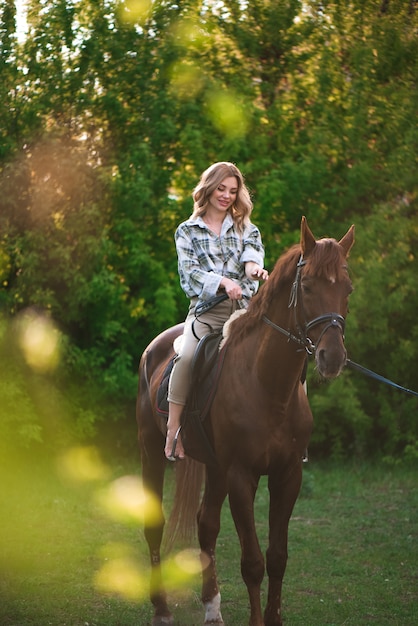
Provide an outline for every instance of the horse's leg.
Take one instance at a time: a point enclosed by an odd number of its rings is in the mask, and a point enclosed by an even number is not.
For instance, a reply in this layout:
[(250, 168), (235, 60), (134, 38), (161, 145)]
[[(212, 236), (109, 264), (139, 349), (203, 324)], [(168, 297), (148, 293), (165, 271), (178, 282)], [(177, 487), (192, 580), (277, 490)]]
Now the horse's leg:
[(228, 491), (231, 510), (241, 545), (241, 572), (248, 591), (250, 604), (250, 626), (264, 626), (262, 615), (260, 596), (261, 585), (264, 575), (264, 559), (259, 544), (256, 531), (254, 517), (254, 500), (259, 478), (241, 469), (230, 470), (228, 476)]
[(202, 566), (202, 601), (205, 607), (205, 625), (224, 625), (220, 609), (221, 599), (217, 578), (215, 556), (216, 543), (220, 528), (220, 517), (222, 506), (226, 496), (226, 486), (224, 477), (215, 469), (207, 466), (205, 489), (204, 494), (197, 518), (198, 524), (198, 537), (201, 550)]
[(269, 476), (270, 505), (269, 522), (269, 543), (266, 558), (267, 571), (269, 579), (267, 604), (264, 615), (264, 626), (282, 626), (281, 607), (281, 600), (282, 584), (287, 562), (288, 532), (288, 527), (293, 508), (299, 493), (302, 477), (302, 465), (299, 461), (297, 465), (284, 481), (279, 471), (273, 471)]
[[(160, 626), (174, 624), (174, 620), (168, 607), (167, 600), (167, 596), (163, 585), (161, 571), (161, 560), (160, 551), (165, 521), (163, 515), (163, 511), (161, 506), (159, 513), (161, 521), (156, 524), (151, 524), (145, 523), (144, 529), (144, 533), (149, 549), (151, 564), (150, 598), (155, 610), (152, 626)], [(157, 498), (160, 504), (162, 496), (156, 489), (157, 485), (145, 480), (144, 486), (152, 491)], [(160, 472), (161, 463), (158, 468), (153, 469), (154, 474), (153, 479), (157, 478)], [(162, 444), (164, 446), (164, 439)]]
[(164, 438), (155, 425), (150, 423), (140, 432), (140, 443), (143, 485), (145, 490), (152, 493), (159, 505), (158, 522), (154, 519), (149, 521), (145, 515), (144, 532), (149, 549), (151, 565), (150, 598), (154, 608), (154, 614), (152, 626), (167, 626), (175, 623), (167, 604), (167, 596), (162, 582), (160, 550), (165, 522), (162, 505), (164, 474), (166, 463), (164, 452)]

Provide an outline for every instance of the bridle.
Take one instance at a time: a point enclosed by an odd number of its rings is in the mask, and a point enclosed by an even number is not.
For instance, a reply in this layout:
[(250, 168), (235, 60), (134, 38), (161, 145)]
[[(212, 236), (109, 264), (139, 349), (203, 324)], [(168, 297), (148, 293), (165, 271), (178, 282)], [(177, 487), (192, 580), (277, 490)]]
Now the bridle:
[[(289, 341), (293, 341), (298, 344), (310, 355), (315, 354), (317, 348), (322, 338), (329, 328), (336, 327), (341, 331), (344, 341), (345, 318), (337, 313), (330, 313), (319, 316), (306, 323), (303, 330), (298, 322), (296, 309), (300, 290), (301, 271), (306, 262), (301, 254), (297, 267), (295, 279), (292, 285), (288, 308), (294, 307), (295, 326), (298, 334), (294, 334), (271, 321), (265, 314), (262, 318), (264, 322), (287, 337)], [(418, 392), (412, 390), (402, 386), (356, 363), (347, 358), (346, 365), (350, 368), (378, 381), (414, 396), (418, 398)], [(316, 346), (308, 336), (309, 330), (321, 324), (325, 324), (318, 338)]]
[[(301, 275), (302, 269), (306, 263), (302, 253), (297, 266), (295, 279), (292, 285), (289, 301), (288, 308), (293, 308), (294, 311), (295, 325), (298, 335), (294, 334), (271, 321), (265, 314), (262, 318), (264, 322), (283, 334), (290, 340), (295, 342), (302, 346), (309, 355), (315, 354), (317, 348), (325, 333), (331, 328), (338, 328), (341, 332), (344, 340), (345, 318), (339, 314), (333, 312), (324, 314), (315, 318), (309, 322), (305, 322), (304, 327), (301, 326), (298, 321), (297, 309), (298, 299), (300, 292)], [(309, 332), (315, 327), (324, 324), (324, 327), (319, 335), (316, 346), (309, 336)], [(302, 311), (303, 309), (303, 301), (302, 303)]]

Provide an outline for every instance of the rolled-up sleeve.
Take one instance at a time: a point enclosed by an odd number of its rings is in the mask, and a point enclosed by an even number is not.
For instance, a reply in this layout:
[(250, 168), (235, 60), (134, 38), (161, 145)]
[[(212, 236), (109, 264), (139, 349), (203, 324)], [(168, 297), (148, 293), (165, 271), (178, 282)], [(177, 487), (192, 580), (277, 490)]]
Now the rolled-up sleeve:
[(243, 250), (240, 259), (240, 263), (254, 262), (263, 267), (264, 265), (264, 258), (265, 254), (259, 229), (255, 225), (251, 224), (246, 229), (243, 236)]
[(250, 280), (245, 275), (245, 263), (251, 261), (263, 266), (264, 260), (264, 249), (258, 228), (251, 223), (247, 226), (242, 234), (237, 233), (231, 216), (227, 215), (224, 221), (221, 234), (217, 236), (209, 230), (201, 218), (191, 219), (179, 225), (175, 234), (175, 238), (178, 260), (178, 268), (181, 286), (186, 295), (191, 298), (196, 296), (202, 301), (208, 300), (217, 294), (220, 288), (220, 282), (224, 276), (238, 282), (242, 287), (244, 296), (250, 298), (257, 290), (259, 282)]
[(181, 225), (177, 229), (175, 237), (178, 260), (178, 268), (181, 286), (188, 297), (198, 296), (200, 300), (206, 300), (216, 295), (222, 278), (222, 273), (217, 273), (212, 269), (206, 269), (207, 260), (204, 251), (199, 255), (199, 249), (194, 246), (188, 227)]

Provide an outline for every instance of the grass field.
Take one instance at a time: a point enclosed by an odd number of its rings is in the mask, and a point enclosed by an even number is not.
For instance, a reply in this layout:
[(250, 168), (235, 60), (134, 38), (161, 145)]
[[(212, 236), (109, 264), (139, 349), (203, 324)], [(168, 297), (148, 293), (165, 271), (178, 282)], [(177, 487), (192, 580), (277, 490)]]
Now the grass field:
[[(0, 626), (145, 626), (151, 623), (152, 611), (148, 599), (148, 558), (137, 509), (141, 508), (137, 489), (138, 471), (135, 460), (110, 467), (102, 466), (93, 451), (76, 450), (58, 463), (12, 457), (1, 459), (0, 562)], [(417, 524), (418, 494), (415, 471), (411, 468), (362, 465), (338, 466), (322, 465), (312, 460), (304, 469), (304, 484), (290, 524), (289, 559), (284, 585), (283, 608), (286, 626), (396, 625), (407, 626), (418, 623), (417, 580)], [(223, 602), (223, 617), (227, 626), (246, 626), (248, 619), (247, 595), (240, 574), (238, 542), (226, 503), (218, 546), (218, 570)], [(203, 614), (199, 599), (200, 577), (194, 570), (194, 552), (187, 560), (169, 557), (165, 566), (172, 608), (179, 626), (201, 626)], [(268, 495), (264, 479), (260, 485), (256, 505), (259, 535), (263, 551), (266, 547)], [(171, 465), (167, 480), (169, 487), (174, 476)]]

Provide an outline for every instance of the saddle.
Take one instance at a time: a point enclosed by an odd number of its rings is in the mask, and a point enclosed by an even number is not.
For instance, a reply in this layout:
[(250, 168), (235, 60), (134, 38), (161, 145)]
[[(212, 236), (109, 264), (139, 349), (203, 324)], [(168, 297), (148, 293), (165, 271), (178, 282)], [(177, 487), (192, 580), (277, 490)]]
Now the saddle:
[[(210, 424), (207, 418), (217, 387), (223, 364), (226, 347), (219, 348), (222, 337), (222, 331), (205, 334), (198, 342), (191, 366), (191, 384), (189, 396), (182, 417), (182, 439), (189, 456), (207, 464), (212, 464), (216, 463), (213, 447), (213, 442)], [(169, 378), (174, 364), (175, 355), (169, 362), (164, 372), (157, 394), (157, 414), (168, 420), (168, 402), (167, 398)]]

